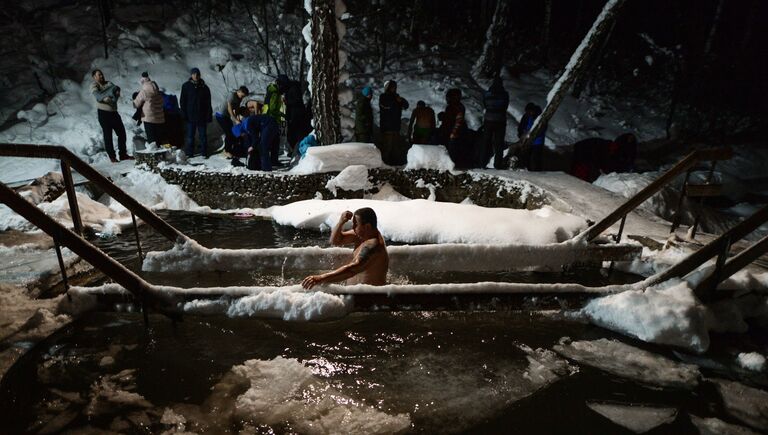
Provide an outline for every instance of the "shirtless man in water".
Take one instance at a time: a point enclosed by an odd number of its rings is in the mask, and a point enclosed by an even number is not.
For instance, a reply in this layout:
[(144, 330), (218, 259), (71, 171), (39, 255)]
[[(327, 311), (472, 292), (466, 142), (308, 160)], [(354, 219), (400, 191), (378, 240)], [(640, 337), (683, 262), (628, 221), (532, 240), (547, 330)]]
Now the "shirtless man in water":
[[(375, 212), (370, 208), (357, 209), (354, 214), (349, 211), (343, 212), (331, 235), (330, 242), (335, 246), (355, 244), (353, 258), (351, 262), (335, 270), (319, 275), (312, 275), (305, 278), (302, 282), (302, 286), (306, 289), (310, 289), (318, 284), (339, 282), (346, 280), (351, 284), (385, 285), (389, 259), (384, 240), (377, 228), (377, 218)], [(351, 219), (353, 223), (353, 230), (343, 231), (343, 225)]]

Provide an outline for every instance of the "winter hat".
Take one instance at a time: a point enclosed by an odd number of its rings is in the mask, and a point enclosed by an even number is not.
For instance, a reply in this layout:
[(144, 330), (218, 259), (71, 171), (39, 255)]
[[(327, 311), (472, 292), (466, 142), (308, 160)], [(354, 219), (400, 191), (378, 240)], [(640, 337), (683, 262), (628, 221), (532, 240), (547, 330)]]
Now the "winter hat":
[(384, 83), (384, 92), (389, 92), (387, 91), (391, 88), (395, 88), (397, 85), (396, 81), (392, 80), (389, 80)]
[(361, 92), (363, 96), (367, 97), (371, 96), (372, 92), (372, 88), (369, 86), (364, 86), (361, 91)]
[(201, 73), (199, 68), (195, 67), (193, 67), (190, 71), (190, 75), (198, 74), (199, 75)]

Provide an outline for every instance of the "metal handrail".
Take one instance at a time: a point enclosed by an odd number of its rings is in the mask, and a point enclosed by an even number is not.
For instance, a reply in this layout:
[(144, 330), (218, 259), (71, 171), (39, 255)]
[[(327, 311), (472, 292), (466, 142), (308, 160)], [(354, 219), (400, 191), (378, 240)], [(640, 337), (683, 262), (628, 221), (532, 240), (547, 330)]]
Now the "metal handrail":
[(121, 189), (65, 147), (53, 145), (19, 144), (0, 143), (0, 156), (57, 159), (61, 161), (63, 175), (71, 211), (75, 232), (82, 235), (82, 225), (71, 176), (70, 167), (95, 184), (154, 229), (174, 243), (188, 239), (187, 236), (166, 222)]
[(715, 272), (707, 278), (698, 286), (702, 291), (714, 289), (716, 285), (750, 263), (756, 258), (768, 251), (768, 244), (764, 239), (729, 260), (725, 263), (725, 257), (731, 245), (740, 240), (768, 221), (768, 206), (765, 206), (752, 215), (693, 253), (681, 261), (650, 278), (647, 282), (649, 286), (657, 284), (676, 277), (682, 277), (693, 271), (714, 256), (721, 255), (719, 265)]
[(146, 303), (150, 303), (160, 311), (173, 307), (175, 302), (171, 296), (159, 291), (136, 274), (115, 260), (79, 235), (64, 226), (49, 216), (8, 187), (0, 182), (0, 201), (4, 203), (17, 213), (52, 237), (57, 245), (65, 246), (97, 268)]
[(733, 153), (731, 148), (713, 148), (697, 150), (693, 151), (666, 172), (628, 200), (603, 219), (587, 229), (583, 234), (587, 241), (593, 240), (604, 231), (621, 219), (625, 219), (628, 213), (635, 209), (646, 200), (659, 191), (676, 177), (684, 172), (688, 170), (701, 161), (724, 160), (730, 159)]

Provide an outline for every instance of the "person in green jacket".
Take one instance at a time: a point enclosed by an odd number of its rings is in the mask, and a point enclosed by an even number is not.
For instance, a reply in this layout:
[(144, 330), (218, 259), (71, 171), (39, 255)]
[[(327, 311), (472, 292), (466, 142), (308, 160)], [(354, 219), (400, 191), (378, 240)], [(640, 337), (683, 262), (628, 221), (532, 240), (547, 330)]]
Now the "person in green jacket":
[(373, 116), (371, 102), (373, 94), (370, 86), (364, 86), (357, 98), (355, 109), (355, 142), (372, 143), (373, 141)]
[[(263, 113), (271, 117), (280, 125), (284, 119), (284, 114), (282, 111), (282, 93), (276, 82), (272, 82), (267, 87), (265, 99), (265, 105)], [(280, 164), (278, 160), (280, 145), (280, 140), (273, 142), (273, 144), (271, 152), (272, 160), (271, 162), (273, 166), (279, 166)], [(283, 128), (281, 125), (281, 132)]]

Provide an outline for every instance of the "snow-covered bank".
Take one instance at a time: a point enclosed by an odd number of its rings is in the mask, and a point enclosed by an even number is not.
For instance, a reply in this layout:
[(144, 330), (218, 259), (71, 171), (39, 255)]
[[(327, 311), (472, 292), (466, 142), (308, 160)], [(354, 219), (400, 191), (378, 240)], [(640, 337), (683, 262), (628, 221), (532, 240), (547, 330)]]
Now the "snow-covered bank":
[(378, 228), (386, 239), (397, 242), (412, 243), (465, 243), (488, 244), (519, 244), (532, 245), (562, 242), (571, 238), (586, 227), (586, 221), (576, 216), (560, 212), (547, 206), (537, 210), (523, 210), (499, 208), (488, 208), (472, 205), (416, 200), (395, 202), (362, 200), (316, 200), (300, 201), (284, 206), (277, 206), (272, 209), (272, 216), (276, 223), (302, 228), (322, 230), (332, 228), (343, 211), (369, 207), (373, 208), (378, 218)]

